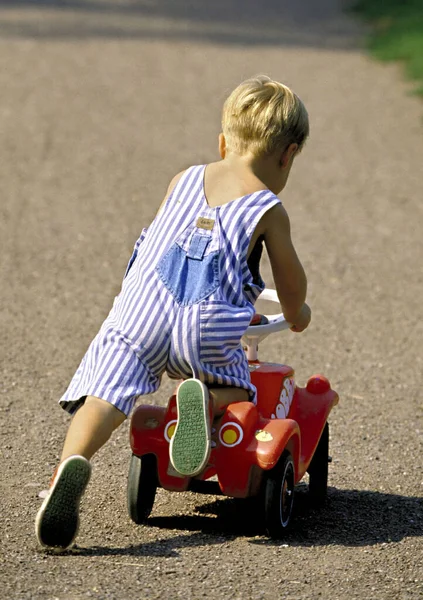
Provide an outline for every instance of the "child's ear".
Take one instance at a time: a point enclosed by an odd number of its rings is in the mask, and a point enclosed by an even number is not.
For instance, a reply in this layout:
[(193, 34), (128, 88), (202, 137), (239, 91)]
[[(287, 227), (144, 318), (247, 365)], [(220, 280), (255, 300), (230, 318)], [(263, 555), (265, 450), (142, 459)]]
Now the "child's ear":
[(225, 137), (223, 133), (220, 133), (219, 136), (219, 153), (221, 158), (224, 159), (226, 155), (226, 142)]
[(285, 149), (281, 155), (280, 162), (280, 166), (284, 168), (285, 168), (290, 165), (294, 157), (298, 150), (298, 144), (294, 143), (292, 143)]

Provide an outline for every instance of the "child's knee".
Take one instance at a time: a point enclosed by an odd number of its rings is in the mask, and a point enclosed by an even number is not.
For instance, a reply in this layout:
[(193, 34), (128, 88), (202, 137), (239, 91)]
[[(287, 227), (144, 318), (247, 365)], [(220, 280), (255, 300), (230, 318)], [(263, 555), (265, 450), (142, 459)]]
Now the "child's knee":
[(84, 406), (88, 412), (93, 414), (93, 416), (106, 420), (112, 423), (115, 428), (117, 427), (125, 421), (127, 417), (124, 413), (109, 402), (103, 399), (93, 396), (87, 396)]

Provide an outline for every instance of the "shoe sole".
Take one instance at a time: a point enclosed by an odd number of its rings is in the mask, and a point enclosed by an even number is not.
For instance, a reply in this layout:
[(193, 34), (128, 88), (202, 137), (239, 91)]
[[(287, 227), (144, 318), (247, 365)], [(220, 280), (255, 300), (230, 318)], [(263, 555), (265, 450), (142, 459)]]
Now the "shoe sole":
[(79, 524), (79, 503), (89, 481), (91, 473), (91, 466), (88, 460), (81, 456), (72, 456), (61, 463), (58, 469), (57, 474), (47, 496), (44, 501), (37, 515), (35, 527), (38, 542), (44, 548), (64, 550), (70, 546), (77, 535)]
[(178, 414), (178, 418), (175, 432), (170, 442), (170, 461), (175, 470), (184, 476), (196, 476), (206, 467), (210, 454), (211, 445), (209, 401), (208, 389), (198, 380), (192, 379), (185, 381), (179, 386), (176, 399)]

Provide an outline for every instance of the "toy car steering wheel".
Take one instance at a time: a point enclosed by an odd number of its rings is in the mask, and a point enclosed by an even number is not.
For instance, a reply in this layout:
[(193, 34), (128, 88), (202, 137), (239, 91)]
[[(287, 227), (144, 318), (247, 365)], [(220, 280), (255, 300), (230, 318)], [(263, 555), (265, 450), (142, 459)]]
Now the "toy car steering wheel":
[[(246, 349), (248, 361), (257, 361), (257, 354), (258, 344), (266, 338), (270, 334), (279, 331), (290, 329), (291, 324), (287, 322), (282, 312), (281, 314), (263, 315), (267, 322), (262, 324), (254, 325), (249, 326), (242, 338), (242, 343)], [(259, 299), (274, 302), (280, 305), (276, 290), (271, 289), (265, 289), (261, 294)]]

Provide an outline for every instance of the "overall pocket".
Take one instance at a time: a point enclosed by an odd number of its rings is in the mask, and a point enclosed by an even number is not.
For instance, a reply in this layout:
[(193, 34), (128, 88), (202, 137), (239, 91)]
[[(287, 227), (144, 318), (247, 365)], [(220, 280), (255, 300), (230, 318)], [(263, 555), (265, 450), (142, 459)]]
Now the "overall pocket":
[(195, 304), (204, 299), (216, 290), (220, 282), (219, 273), (219, 261), (220, 251), (218, 250), (210, 253), (199, 258), (192, 256), (175, 242), (168, 251), (160, 260), (156, 268), (157, 272), (165, 285), (178, 303), (183, 306)]
[(223, 301), (211, 301), (201, 305), (200, 310), (200, 359), (204, 362), (217, 366), (225, 366), (231, 363), (234, 354), (240, 347), (241, 338), (247, 329), (254, 314), (254, 308), (249, 305), (242, 307), (235, 306)]

